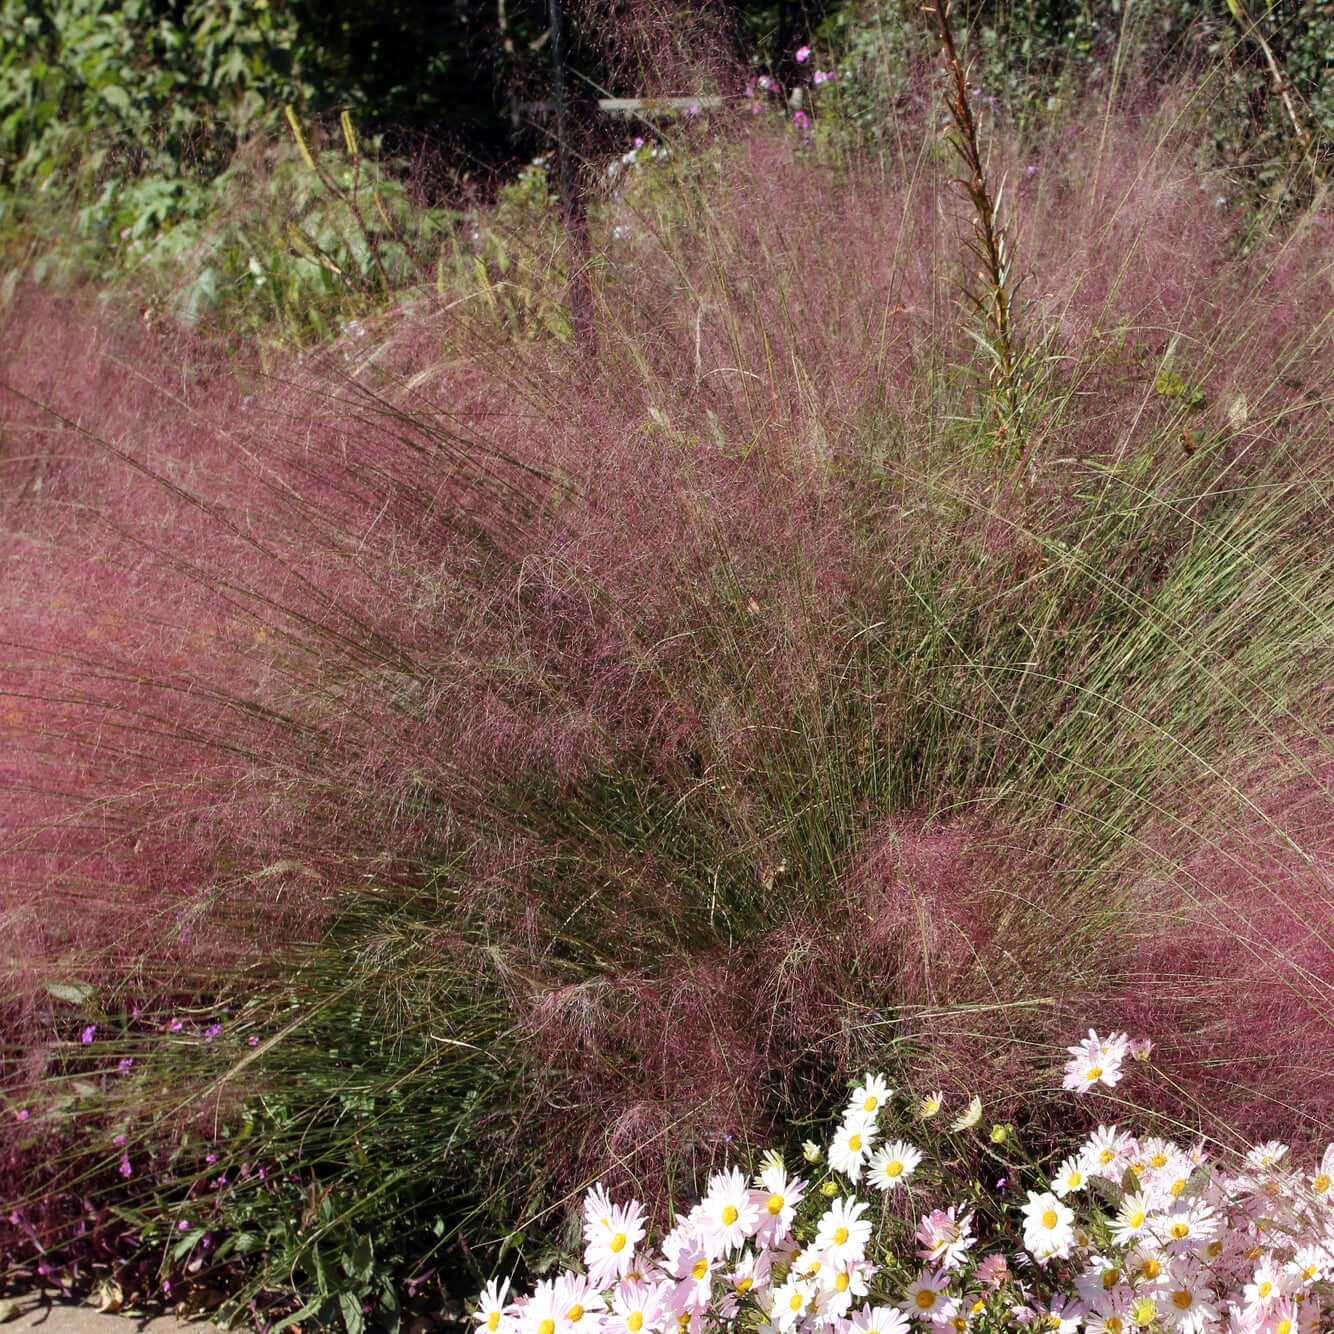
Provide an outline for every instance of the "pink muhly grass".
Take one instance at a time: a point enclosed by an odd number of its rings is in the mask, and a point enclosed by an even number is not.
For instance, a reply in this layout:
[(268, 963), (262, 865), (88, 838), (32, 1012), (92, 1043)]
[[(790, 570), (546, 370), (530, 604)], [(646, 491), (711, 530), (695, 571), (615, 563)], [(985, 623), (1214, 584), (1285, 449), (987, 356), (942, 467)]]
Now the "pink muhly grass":
[[(1016, 237), (1039, 287), (1026, 316), (1048, 355), (1025, 474), (999, 479), (967, 432), (976, 392), (945, 381), (968, 342), (947, 295), (957, 249), (941, 231), (935, 166), (888, 172), (797, 159), (789, 142), (759, 133), (727, 148), (721, 173), (607, 201), (608, 218), (636, 224), (631, 256), (597, 280), (599, 356), (589, 365), (550, 341), (519, 342), (469, 305), (423, 301), (376, 328), (377, 362), (349, 377), (331, 352), (266, 377), (128, 326), (88, 326), (34, 294), (22, 310), (26, 337), (6, 373), (15, 425), (4, 554), (3, 921), (27, 962), (13, 984), (11, 1041), (35, 1054), (11, 1089), (40, 1091), (50, 1020), (44, 985), (72, 968), (113, 990), (137, 973), (164, 1001), (227, 984), (276, 988), (293, 958), (351, 959), (385, 1028), (486, 998), (523, 1057), (503, 1093), (524, 1108), (519, 1127), (491, 1110), (461, 1129), (495, 1149), (473, 1191), (567, 1190), (612, 1162), (660, 1204), (728, 1142), (758, 1142), (839, 1101), (842, 1083), (888, 1051), (905, 1078), (980, 1091), (1014, 1117), (1034, 1103), (1070, 1030), (1126, 1012), (1159, 1041), (1184, 1094), (1147, 1090), (1163, 1112), (1210, 1105), (1227, 1045), (1280, 1052), (1292, 1096), (1313, 1118), (1329, 1088), (1283, 1031), (1298, 1013), (1326, 1024), (1324, 934), (1299, 927), (1321, 905), (1320, 768), (1305, 762), (1268, 807), (1269, 773), (1329, 716), (1322, 682), (1297, 706), (1272, 632), (1266, 659), (1243, 651), (1275, 618), (1287, 580), (1313, 634), (1325, 568), (1296, 500), (1236, 512), (1237, 496), (1306, 477), (1323, 459), (1313, 412), (1284, 409), (1283, 375), (1321, 342), (1284, 330), (1280, 309), (1316, 311), (1327, 287), (1317, 220), (1292, 233), (1273, 266), (1234, 263), (1156, 132), (1128, 119), (1100, 146), (1080, 136), (1035, 183)], [(1166, 343), (1177, 333), (1181, 371), (1209, 397), (1197, 418), (1153, 388)], [(1204, 987), (1244, 927), (1247, 990), (1230, 999)], [(1239, 1129), (1268, 1124), (1257, 1082), (1244, 1078), (1231, 1116)], [(1268, 873), (1281, 865), (1288, 917), (1266, 937)], [(399, 939), (385, 922), (416, 903), (431, 926)], [(1211, 448), (1188, 456), (1177, 437), (1192, 420)], [(1330, 369), (1314, 358), (1303, 392), (1326, 394)], [(1242, 426), (1224, 425), (1235, 394), (1254, 406)], [(1309, 583), (1286, 564), (1288, 547), (1311, 557)], [(1262, 989), (1264, 1024), (1244, 1033)]]

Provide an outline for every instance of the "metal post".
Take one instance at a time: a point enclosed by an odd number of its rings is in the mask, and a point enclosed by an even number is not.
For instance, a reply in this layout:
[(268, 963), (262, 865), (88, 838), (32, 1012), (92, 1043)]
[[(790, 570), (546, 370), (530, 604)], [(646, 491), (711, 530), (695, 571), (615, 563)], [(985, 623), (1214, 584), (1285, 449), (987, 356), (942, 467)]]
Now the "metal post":
[(588, 236), (586, 206), (579, 180), (579, 159), (571, 140), (572, 121), (563, 0), (549, 0), (549, 9), (555, 97), (558, 194), (569, 246), (569, 302), (576, 345), (582, 350), (592, 350), (591, 295), (586, 268), (588, 257)]

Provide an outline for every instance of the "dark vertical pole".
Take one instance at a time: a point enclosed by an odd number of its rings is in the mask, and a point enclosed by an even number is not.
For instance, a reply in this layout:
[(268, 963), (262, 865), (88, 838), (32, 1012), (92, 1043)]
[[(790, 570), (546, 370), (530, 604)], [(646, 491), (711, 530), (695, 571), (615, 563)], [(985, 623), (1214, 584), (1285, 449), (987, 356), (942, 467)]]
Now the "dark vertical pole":
[(569, 246), (569, 300), (575, 343), (582, 350), (590, 350), (592, 337), (591, 299), (586, 268), (588, 257), (588, 233), (585, 201), (579, 178), (579, 161), (576, 147), (571, 140), (573, 122), (567, 63), (564, 0), (549, 0), (551, 43), (555, 88), (558, 194)]

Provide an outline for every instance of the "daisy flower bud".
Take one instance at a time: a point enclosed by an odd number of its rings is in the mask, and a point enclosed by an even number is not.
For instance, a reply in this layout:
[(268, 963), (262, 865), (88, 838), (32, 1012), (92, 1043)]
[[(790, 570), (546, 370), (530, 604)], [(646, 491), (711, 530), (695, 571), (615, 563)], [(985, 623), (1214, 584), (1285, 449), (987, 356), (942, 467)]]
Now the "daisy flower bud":
[(812, 1141), (805, 1141), (802, 1146), (802, 1151), (806, 1162), (812, 1164), (819, 1162), (822, 1156), (821, 1148)]

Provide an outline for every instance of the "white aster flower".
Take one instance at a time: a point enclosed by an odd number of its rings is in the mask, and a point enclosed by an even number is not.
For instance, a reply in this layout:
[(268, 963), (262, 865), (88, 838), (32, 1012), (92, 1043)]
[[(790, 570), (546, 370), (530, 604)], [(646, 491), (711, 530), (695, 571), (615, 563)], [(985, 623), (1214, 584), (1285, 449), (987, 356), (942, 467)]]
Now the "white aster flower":
[(867, 1075), (853, 1091), (849, 1105), (849, 1112), (857, 1111), (868, 1116), (876, 1115), (892, 1095), (893, 1090), (882, 1075)]
[(1111, 1223), (1111, 1232), (1113, 1240), (1119, 1245), (1125, 1245), (1135, 1240), (1143, 1234), (1149, 1221), (1150, 1213), (1146, 1197), (1141, 1193), (1129, 1193), (1124, 1196)]
[(600, 1290), (628, 1275), (636, 1248), (646, 1233), (642, 1206), (634, 1200), (628, 1205), (608, 1205), (606, 1212), (590, 1223), (586, 1219), (584, 1260), (590, 1278)]
[(934, 1273), (925, 1270), (908, 1287), (902, 1307), (908, 1314), (923, 1320), (930, 1320), (945, 1303), (949, 1280), (949, 1276), (943, 1272)]
[(1064, 1257), (1069, 1255), (1075, 1243), (1073, 1212), (1050, 1192), (1038, 1194), (1030, 1191), (1028, 1200), (1023, 1207), (1024, 1243), (1027, 1250), (1040, 1262), (1053, 1257)]
[(870, 1159), (868, 1170), (868, 1179), (872, 1185), (883, 1192), (893, 1190), (906, 1183), (921, 1162), (922, 1152), (904, 1140), (896, 1140), (875, 1152)]
[(508, 1277), (502, 1281), (492, 1277), (485, 1286), (478, 1300), (478, 1306), (473, 1318), (479, 1328), (479, 1334), (483, 1331), (487, 1334), (502, 1334), (509, 1329), (510, 1321), (505, 1309), (507, 1296), (511, 1281)]
[(861, 1113), (850, 1113), (839, 1129), (830, 1145), (828, 1158), (831, 1168), (842, 1173), (854, 1182), (859, 1180), (863, 1165), (870, 1153), (877, 1131), (874, 1119)]
[(704, 1238), (706, 1246), (715, 1258), (737, 1252), (759, 1224), (759, 1209), (741, 1171), (734, 1168), (713, 1176), (701, 1205), (701, 1212), (696, 1224)]
[(918, 1119), (927, 1120), (932, 1119), (941, 1111), (944, 1101), (943, 1091), (935, 1090), (920, 1099), (917, 1108)]
[(781, 1331), (790, 1331), (813, 1306), (816, 1294), (815, 1285), (794, 1275), (790, 1275), (774, 1292), (769, 1317), (774, 1326)]
[(1063, 1200), (1070, 1194), (1084, 1190), (1087, 1185), (1087, 1177), (1082, 1160), (1077, 1155), (1066, 1158), (1059, 1166), (1050, 1186), (1051, 1192)]
[(1107, 1040), (1100, 1040), (1094, 1030), (1090, 1029), (1088, 1039), (1080, 1045), (1067, 1048), (1073, 1059), (1064, 1066), (1063, 1088), (1083, 1094), (1100, 1084), (1113, 1088), (1122, 1078), (1121, 1066), (1126, 1050), (1126, 1035), (1113, 1035)]
[(982, 1103), (980, 1097), (975, 1095), (964, 1110), (951, 1124), (951, 1130), (958, 1132), (976, 1126), (982, 1118)]
[(840, 1199), (833, 1202), (820, 1220), (813, 1246), (823, 1253), (827, 1262), (837, 1268), (864, 1257), (866, 1244), (872, 1233), (872, 1224), (861, 1216), (870, 1208), (865, 1201)]
[(852, 1313), (849, 1320), (848, 1334), (907, 1334), (911, 1327), (907, 1316), (898, 1308), (883, 1306), (864, 1307)]

